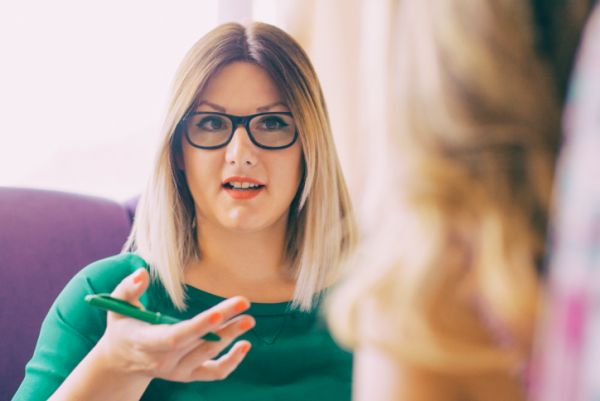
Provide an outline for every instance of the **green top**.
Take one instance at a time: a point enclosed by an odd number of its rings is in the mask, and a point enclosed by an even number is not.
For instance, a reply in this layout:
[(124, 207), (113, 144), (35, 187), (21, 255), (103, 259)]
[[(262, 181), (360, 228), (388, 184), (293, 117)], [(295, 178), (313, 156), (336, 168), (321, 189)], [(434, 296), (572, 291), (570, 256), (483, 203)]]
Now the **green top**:
[[(150, 400), (266, 401), (273, 400), (351, 400), (351, 354), (339, 348), (331, 338), (321, 317), (317, 312), (318, 308), (308, 313), (290, 309), (290, 303), (253, 303), (248, 313), (256, 319), (256, 326), (241, 337), (252, 342), (252, 348), (238, 368), (226, 380), (211, 382), (175, 383), (158, 379), (153, 380), (142, 397), (143, 401)], [(84, 300), (86, 294), (111, 292), (121, 280), (141, 266), (147, 267), (145, 261), (136, 255), (129, 253), (111, 257), (91, 264), (76, 275), (57, 298), (43, 322), (40, 335), (32, 358), (27, 365), (25, 377), (13, 400), (46, 400), (98, 341), (106, 328), (106, 312), (87, 304)], [(186, 285), (189, 306), (185, 312), (179, 312), (174, 308), (160, 283), (153, 282), (140, 300), (146, 308), (182, 319), (187, 319), (225, 299)]]

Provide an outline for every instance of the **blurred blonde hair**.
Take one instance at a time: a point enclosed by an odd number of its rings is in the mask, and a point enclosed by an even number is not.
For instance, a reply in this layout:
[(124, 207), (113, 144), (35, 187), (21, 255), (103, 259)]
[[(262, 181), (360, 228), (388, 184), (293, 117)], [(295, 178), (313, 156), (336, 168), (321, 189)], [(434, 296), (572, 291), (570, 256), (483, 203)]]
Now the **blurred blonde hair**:
[(185, 309), (184, 268), (192, 259), (200, 257), (194, 232), (194, 202), (189, 192), (183, 173), (177, 168), (176, 153), (180, 151), (178, 125), (183, 116), (191, 109), (211, 78), (225, 65), (238, 61), (256, 64), (268, 73), (294, 117), (303, 151), (304, 176), (289, 212), (285, 254), (297, 282), (292, 306), (305, 310), (311, 307), (316, 294), (331, 283), (338, 275), (337, 269), (353, 243), (356, 231), (349, 197), (334, 145), (325, 104), (318, 78), (306, 54), (294, 40), (282, 30), (267, 24), (255, 23), (245, 26), (235, 23), (228, 23), (218, 27), (201, 38), (189, 51), (178, 70), (163, 130), (164, 138), (158, 152), (153, 175), (140, 198), (131, 234), (124, 250), (134, 250), (149, 263), (153, 277), (160, 279), (175, 307)]
[[(331, 329), (346, 345), (353, 346), (362, 341), (372, 341), (414, 365), (447, 372), (479, 372), (487, 370), (512, 370), (527, 360), (538, 308), (539, 284), (537, 268), (541, 265), (552, 180), (560, 133), (559, 97), (548, 66), (537, 53), (530, 4), (521, 0), (465, 1), (455, 0), (406, 0), (399, 3), (395, 51), (397, 55), (390, 112), (395, 125), (390, 138), (389, 167), (381, 172), (387, 184), (379, 211), (381, 220), (377, 234), (369, 235), (355, 256), (353, 273), (334, 293), (328, 306)], [(391, 330), (358, 332), (357, 321), (373, 314)]]

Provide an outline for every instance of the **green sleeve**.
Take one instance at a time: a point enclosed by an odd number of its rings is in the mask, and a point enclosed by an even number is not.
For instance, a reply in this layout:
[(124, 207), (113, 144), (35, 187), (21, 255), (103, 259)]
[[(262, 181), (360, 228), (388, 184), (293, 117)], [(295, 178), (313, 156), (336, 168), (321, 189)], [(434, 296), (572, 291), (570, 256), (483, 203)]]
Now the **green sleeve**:
[(88, 305), (84, 300), (84, 296), (91, 293), (111, 292), (121, 280), (140, 266), (141, 259), (132, 254), (122, 254), (93, 263), (85, 268), (73, 277), (54, 302), (43, 322), (33, 356), (26, 366), (24, 379), (12, 401), (45, 400), (50, 397), (70, 373), (95, 345), (104, 332), (106, 325), (106, 312)]

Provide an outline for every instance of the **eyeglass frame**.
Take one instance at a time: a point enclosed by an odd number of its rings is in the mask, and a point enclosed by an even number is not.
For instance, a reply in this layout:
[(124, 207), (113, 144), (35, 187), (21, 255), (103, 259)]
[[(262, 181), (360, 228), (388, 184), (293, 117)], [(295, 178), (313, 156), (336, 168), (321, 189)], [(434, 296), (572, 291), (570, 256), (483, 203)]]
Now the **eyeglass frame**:
[[(241, 116), (233, 115), (225, 113), (219, 112), (201, 111), (203, 112), (194, 112), (188, 113), (181, 119), (179, 124), (188, 143), (193, 147), (206, 150), (213, 150), (225, 147), (230, 143), (239, 125), (243, 125), (249, 138), (254, 145), (262, 149), (269, 150), (279, 150), (288, 148), (296, 143), (298, 136), (298, 131), (296, 125), (293, 138), (289, 144), (283, 146), (273, 147), (263, 145), (258, 143), (251, 132), (249, 123), (253, 118), (264, 115), (286, 115), (293, 118), (292, 112), (265, 112)], [(200, 114), (213, 115), (219, 115), (228, 118), (232, 124), (231, 131), (225, 142), (222, 144), (214, 146), (201, 146), (193, 143), (190, 139), (187, 124), (188, 119), (196, 115), (202, 115)]]

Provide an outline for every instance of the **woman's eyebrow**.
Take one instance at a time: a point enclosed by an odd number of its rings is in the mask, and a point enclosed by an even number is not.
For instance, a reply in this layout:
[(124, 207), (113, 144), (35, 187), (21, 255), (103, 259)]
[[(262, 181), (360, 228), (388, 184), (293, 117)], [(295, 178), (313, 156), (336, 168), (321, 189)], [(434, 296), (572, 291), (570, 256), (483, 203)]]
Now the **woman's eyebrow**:
[[(226, 108), (217, 104), (210, 102), (206, 100), (203, 100), (198, 103), (197, 108), (201, 107), (202, 105), (206, 105), (217, 111), (224, 113), (226, 113)], [(276, 106), (282, 106), (286, 108), (287, 109), (288, 108), (286, 104), (281, 101), (277, 101), (277, 102), (263, 106), (257, 108), (256, 110), (259, 112), (265, 112), (275, 107)]]
[(198, 108), (205, 104), (217, 111), (224, 113), (226, 112), (226, 109), (223, 107), (205, 100), (203, 100), (198, 103), (197, 108)]
[(256, 108), (258, 112), (265, 112), (274, 107), (280, 105), (286, 108), (288, 108), (286, 104), (281, 101), (277, 101), (277, 102), (264, 106)]

